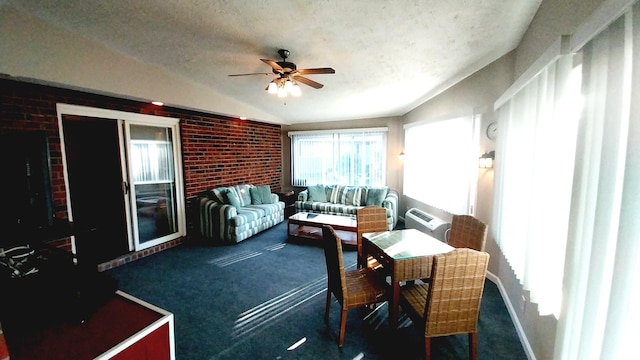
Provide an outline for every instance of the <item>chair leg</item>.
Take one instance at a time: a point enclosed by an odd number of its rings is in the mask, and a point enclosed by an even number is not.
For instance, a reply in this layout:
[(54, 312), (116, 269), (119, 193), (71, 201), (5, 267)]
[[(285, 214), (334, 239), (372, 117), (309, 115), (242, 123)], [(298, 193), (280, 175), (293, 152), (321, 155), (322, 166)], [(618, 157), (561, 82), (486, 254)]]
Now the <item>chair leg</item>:
[(474, 333), (469, 333), (469, 359), (474, 360), (478, 359), (477, 358), (477, 333), (473, 332)]
[(342, 347), (344, 342), (345, 333), (347, 316), (347, 309), (343, 307), (342, 310), (340, 322), (339, 339), (339, 347)]
[(431, 347), (431, 338), (429, 337), (425, 337), (425, 360), (429, 360), (430, 359)]
[(324, 315), (325, 324), (328, 324), (330, 315), (330, 307), (332, 298), (332, 294), (330, 290), (328, 289), (327, 288), (327, 293), (325, 311), (325, 317)]

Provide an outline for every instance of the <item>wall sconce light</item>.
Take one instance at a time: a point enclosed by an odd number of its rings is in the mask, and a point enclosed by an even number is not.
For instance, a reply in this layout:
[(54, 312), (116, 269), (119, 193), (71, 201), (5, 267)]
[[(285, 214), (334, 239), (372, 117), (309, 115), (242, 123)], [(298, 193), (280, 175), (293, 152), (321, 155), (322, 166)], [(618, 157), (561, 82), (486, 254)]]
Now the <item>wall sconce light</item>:
[(484, 153), (479, 159), (479, 168), (493, 168), (493, 162), (495, 158), (495, 151), (489, 151), (491, 152)]

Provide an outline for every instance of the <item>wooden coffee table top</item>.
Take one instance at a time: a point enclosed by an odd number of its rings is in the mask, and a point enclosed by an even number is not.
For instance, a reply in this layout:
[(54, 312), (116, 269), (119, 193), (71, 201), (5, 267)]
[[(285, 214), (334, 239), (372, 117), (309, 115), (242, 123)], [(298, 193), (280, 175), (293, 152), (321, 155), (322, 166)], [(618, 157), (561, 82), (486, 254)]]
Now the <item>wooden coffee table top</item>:
[(288, 217), (289, 223), (298, 225), (322, 227), (322, 225), (331, 225), (334, 229), (339, 230), (351, 231), (356, 232), (357, 230), (357, 222), (355, 216), (346, 216), (338, 215), (320, 214), (300, 212)]

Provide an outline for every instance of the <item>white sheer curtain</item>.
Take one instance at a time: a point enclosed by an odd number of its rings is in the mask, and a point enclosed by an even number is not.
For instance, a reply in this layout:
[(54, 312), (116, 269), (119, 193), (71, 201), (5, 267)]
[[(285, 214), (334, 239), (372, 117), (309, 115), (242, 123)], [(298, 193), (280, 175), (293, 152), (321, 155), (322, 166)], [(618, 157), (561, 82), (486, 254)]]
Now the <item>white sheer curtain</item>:
[(555, 359), (620, 359), (637, 358), (638, 325), (640, 321), (640, 59), (640, 4), (636, 2), (630, 10), (587, 43), (584, 48), (584, 91), (586, 108), (580, 123), (577, 157), (568, 241), (562, 314), (560, 318), (555, 351)]
[(524, 289), (529, 291), (531, 302), (537, 303), (539, 314), (559, 314), (562, 292), (562, 279), (568, 223), (578, 118), (581, 106), (580, 97), (580, 68), (574, 69), (572, 55), (562, 55), (546, 67), (499, 109), (499, 134), (497, 142), (496, 156), (493, 228), (495, 238)]
[(136, 184), (148, 182), (159, 182), (172, 181), (174, 177), (173, 170), (173, 153), (171, 143), (166, 141), (146, 140), (131, 140), (131, 156), (134, 181)]

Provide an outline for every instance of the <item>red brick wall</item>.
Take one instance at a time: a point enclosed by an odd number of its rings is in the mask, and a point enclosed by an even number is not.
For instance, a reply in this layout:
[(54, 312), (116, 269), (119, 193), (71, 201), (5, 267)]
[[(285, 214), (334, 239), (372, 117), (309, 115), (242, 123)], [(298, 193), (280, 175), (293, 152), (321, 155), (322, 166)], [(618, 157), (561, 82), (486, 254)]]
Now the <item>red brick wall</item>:
[(80, 105), (113, 110), (180, 118), (181, 140), (187, 208), (188, 230), (192, 227), (190, 201), (200, 192), (214, 187), (248, 183), (256, 185), (270, 185), (274, 192), (280, 191), (281, 165), (281, 127), (277, 125), (239, 119), (169, 107), (159, 107), (141, 102), (42, 85), (20, 82), (9, 79), (0, 79), (0, 133), (22, 130), (45, 130), (49, 137), (53, 193), (56, 218), (67, 218), (66, 190), (64, 184), (62, 158), (56, 109), (56, 103)]
[(280, 126), (247, 121), (235, 120), (231, 121), (218, 118), (199, 116), (187, 116), (183, 114), (181, 118), (182, 146), (187, 198), (192, 198), (199, 192), (218, 186), (225, 186), (246, 183), (251, 183), (255, 185), (270, 185), (274, 192), (280, 191), (281, 165), (281, 147)]

